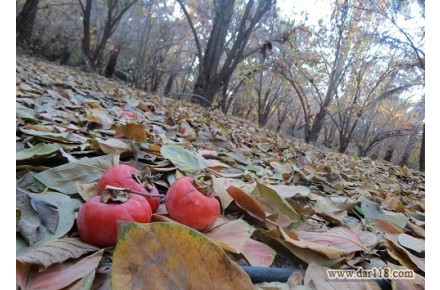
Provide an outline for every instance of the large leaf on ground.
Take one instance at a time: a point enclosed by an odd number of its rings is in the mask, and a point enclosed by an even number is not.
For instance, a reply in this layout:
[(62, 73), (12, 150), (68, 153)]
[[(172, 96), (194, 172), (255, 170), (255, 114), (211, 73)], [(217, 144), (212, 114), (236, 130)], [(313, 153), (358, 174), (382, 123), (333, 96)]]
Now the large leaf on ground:
[(161, 147), (160, 152), (164, 158), (168, 159), (182, 171), (190, 173), (194, 173), (207, 167), (206, 160), (200, 155), (196, 154), (177, 145), (165, 145)]
[(83, 242), (78, 238), (65, 238), (63, 239), (58, 239), (50, 241), (44, 243), (40, 246), (35, 248), (20, 255), (15, 259), (24, 264), (32, 264), (41, 266), (44, 268), (46, 268), (53, 264), (60, 263), (68, 259), (73, 258), (78, 258), (83, 255), (90, 252), (94, 252), (100, 249), (89, 244)]
[(60, 289), (67, 286), (80, 279), (87, 276), (92, 272), (93, 272), (98, 265), (103, 255), (104, 251), (103, 249), (93, 254), (78, 260), (70, 260), (57, 264), (51, 266), (45, 270), (40, 272), (37, 267), (16, 261), (16, 268), (17, 284), (23, 289), (45, 289), (49, 290), (54, 289)]
[(224, 249), (234, 253), (240, 254), (246, 242), (250, 237), (255, 229), (245, 221), (241, 219), (232, 221), (228, 222), (212, 230), (206, 234), (209, 238), (213, 240), (218, 244)]
[(146, 224), (141, 224), (125, 222), (118, 222), (118, 240), (113, 257), (111, 284), (113, 289), (215, 289), (253, 289), (252, 283), (248, 275), (236, 264), (228, 258), (220, 247), (201, 233), (183, 225), (167, 222), (158, 222)]
[(255, 197), (261, 196), (268, 201), (280, 211), (290, 218), (292, 221), (297, 222), (300, 220), (300, 215), (291, 207), (289, 203), (274, 190), (263, 184), (257, 182), (255, 188), (251, 194)]
[(65, 194), (74, 194), (78, 192), (77, 183), (82, 184), (97, 181), (107, 169), (119, 163), (119, 155), (106, 155), (104, 156), (89, 158), (85, 158), (53, 168), (47, 170), (36, 174), (34, 176), (37, 180), (47, 187), (56, 190)]

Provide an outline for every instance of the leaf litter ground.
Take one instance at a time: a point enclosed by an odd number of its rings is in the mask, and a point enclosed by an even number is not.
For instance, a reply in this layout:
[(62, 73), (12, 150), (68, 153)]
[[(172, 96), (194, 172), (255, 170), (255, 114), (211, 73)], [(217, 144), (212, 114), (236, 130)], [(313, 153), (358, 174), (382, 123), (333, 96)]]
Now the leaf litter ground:
[[(304, 287), (315, 289), (330, 289), (343, 287), (376, 289), (385, 285), (382, 279), (331, 281), (325, 276), (328, 269), (359, 269), (386, 268), (392, 270), (412, 270), (412, 279), (384, 279), (394, 290), (403, 287), (424, 288), (425, 258), (425, 173), (390, 164), (373, 161), (368, 158), (355, 158), (314, 147), (261, 128), (244, 120), (205, 109), (187, 100), (169, 99), (133, 89), (129, 85), (67, 67), (62, 67), (25, 56), (17, 56), (16, 73), (16, 146), (17, 192), (16, 196), (17, 254), (17, 284), (22, 288), (57, 288), (108, 289), (111, 285), (116, 289), (150, 283), (144, 275), (155, 275), (156, 279), (149, 287), (160, 289), (166, 285), (210, 289), (294, 289)], [(222, 213), (212, 228), (200, 233), (175, 223), (168, 217), (163, 201), (151, 225), (120, 224), (121, 231), (116, 248), (103, 251), (80, 241), (75, 224), (76, 211), (85, 201), (96, 195), (96, 183), (105, 170), (118, 163), (129, 164), (149, 173), (161, 193), (166, 194), (167, 188), (180, 176), (193, 176), (203, 173), (211, 176), (214, 190), (222, 206)], [(287, 281), (252, 284), (248, 276), (237, 264), (242, 266), (295, 268)]]

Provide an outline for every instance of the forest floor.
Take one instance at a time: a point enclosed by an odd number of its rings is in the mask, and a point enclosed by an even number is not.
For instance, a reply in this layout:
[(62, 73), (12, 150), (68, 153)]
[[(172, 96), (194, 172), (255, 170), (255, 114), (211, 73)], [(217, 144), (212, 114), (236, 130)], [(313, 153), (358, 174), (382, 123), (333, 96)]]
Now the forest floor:
[[(425, 266), (425, 174), (408, 168), (318, 149), (300, 141), (284, 137), (247, 121), (203, 108), (186, 100), (177, 100), (154, 95), (135, 89), (124, 83), (18, 54), (16, 61), (17, 282), (21, 288), (45, 286), (108, 289), (110, 282), (116, 289), (122, 285), (167, 285), (170, 279), (177, 285), (190, 284), (194, 289), (207, 277), (213, 288), (228, 289), (300, 289), (301, 284), (311, 289), (349, 288), (354, 289), (376, 289), (390, 286), (394, 289), (424, 289)], [(209, 175), (222, 210), (214, 226), (200, 234), (185, 227), (176, 227), (172, 233), (164, 227), (170, 220), (163, 202), (146, 228), (136, 228), (130, 237), (131, 226), (125, 227), (116, 247), (102, 250), (80, 241), (75, 223), (76, 212), (85, 201), (96, 195), (96, 183), (106, 169), (119, 162), (128, 164), (150, 173), (154, 185), (164, 197), (170, 184), (183, 175), (192, 176)], [(331, 281), (326, 277), (328, 269), (356, 270), (374, 268), (411, 271), (412, 279), (381, 279)], [(258, 283), (251, 273), (252, 285), (248, 276), (238, 265), (243, 266), (295, 269), (287, 280)], [(160, 259), (153, 255), (152, 243), (141, 244), (133, 242), (135, 234), (155, 241), (162, 254)], [(156, 275), (155, 284), (146, 278), (145, 269)], [(123, 260), (130, 264), (130, 271), (125, 269)], [(185, 269), (183, 277), (176, 268)], [(178, 262), (170, 257), (178, 255)], [(156, 233), (153, 237), (145, 230)], [(175, 239), (171, 245), (165, 241)]]

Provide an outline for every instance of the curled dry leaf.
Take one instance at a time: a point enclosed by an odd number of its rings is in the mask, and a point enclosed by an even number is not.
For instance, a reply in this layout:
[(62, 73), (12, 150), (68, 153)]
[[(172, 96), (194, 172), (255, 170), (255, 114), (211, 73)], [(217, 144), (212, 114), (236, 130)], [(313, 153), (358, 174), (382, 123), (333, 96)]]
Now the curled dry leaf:
[(262, 222), (266, 221), (266, 213), (264, 209), (261, 205), (256, 199), (239, 188), (234, 186), (229, 186), (227, 189), (227, 193), (234, 199), (238, 206), (246, 211), (250, 215), (255, 218), (256, 218)]

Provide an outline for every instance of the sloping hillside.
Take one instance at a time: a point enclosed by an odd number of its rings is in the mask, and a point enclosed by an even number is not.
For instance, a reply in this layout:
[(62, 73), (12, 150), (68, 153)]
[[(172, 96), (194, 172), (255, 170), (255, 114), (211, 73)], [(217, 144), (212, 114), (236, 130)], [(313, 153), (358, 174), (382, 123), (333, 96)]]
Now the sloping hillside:
[[(124, 283), (151, 283), (141, 279), (142, 268), (158, 274), (158, 281), (167, 281), (171, 277), (163, 274), (170, 260), (168, 254), (179, 255), (184, 262), (175, 264), (194, 277), (209, 277), (213, 286), (222, 283), (222, 287), (252, 287), (244, 282), (239, 286), (232, 277), (247, 280), (247, 276), (231, 259), (242, 266), (284, 267), (295, 268), (288, 281), (272, 282), (270, 286), (288, 290), (298, 284), (325, 290), (333, 283), (339, 287), (341, 282), (328, 282), (326, 269), (362, 269), (378, 268), (412, 270), (415, 278), (411, 280), (392, 280), (392, 286), (396, 289), (410, 285), (424, 288), (424, 242), (425, 180), (424, 173), (386, 163), (379, 163), (366, 158), (355, 158), (329, 151), (323, 151), (298, 141), (283, 137), (243, 120), (205, 109), (186, 100), (176, 100), (153, 95), (131, 88), (126, 84), (82, 72), (74, 68), (62, 67), (24, 56), (17, 56), (16, 100), (17, 188), (17, 283), (22, 287), (34, 285), (52, 285), (54, 277), (47, 273), (58, 272), (58, 287), (87, 285), (97, 289)], [(96, 183), (106, 169), (117, 163), (127, 163), (147, 173), (164, 198), (148, 229), (137, 227), (134, 234), (147, 235), (146, 230), (161, 232), (154, 237), (164, 255), (151, 259), (151, 246), (132, 242), (128, 225), (114, 253), (111, 249), (104, 252), (80, 241), (75, 223), (76, 213), (83, 202), (96, 195)], [(183, 231), (176, 239), (177, 248), (164, 242), (168, 238), (159, 227), (170, 222), (164, 202), (167, 189), (175, 180), (184, 175), (197, 177), (206, 186), (211, 185), (222, 209), (215, 224), (200, 235), (195, 248), (191, 229), (177, 226), (176, 231)], [(354, 290), (366, 282), (372, 288), (386, 285), (379, 279), (344, 282)], [(216, 265), (206, 265), (203, 255), (224, 255), (220, 248), (212, 246), (213, 241), (225, 251), (229, 259), (221, 258)], [(194, 283), (170, 270), (175, 283)], [(131, 273), (125, 273), (121, 257), (132, 262)], [(188, 258), (184, 253), (191, 252), (205, 254)], [(139, 267), (133, 266), (138, 256), (142, 257)], [(255, 287), (268, 290), (268, 282)], [(199, 258), (205, 263), (204, 267), (193, 266), (199, 264)], [(31, 264), (47, 270), (40, 272)]]

